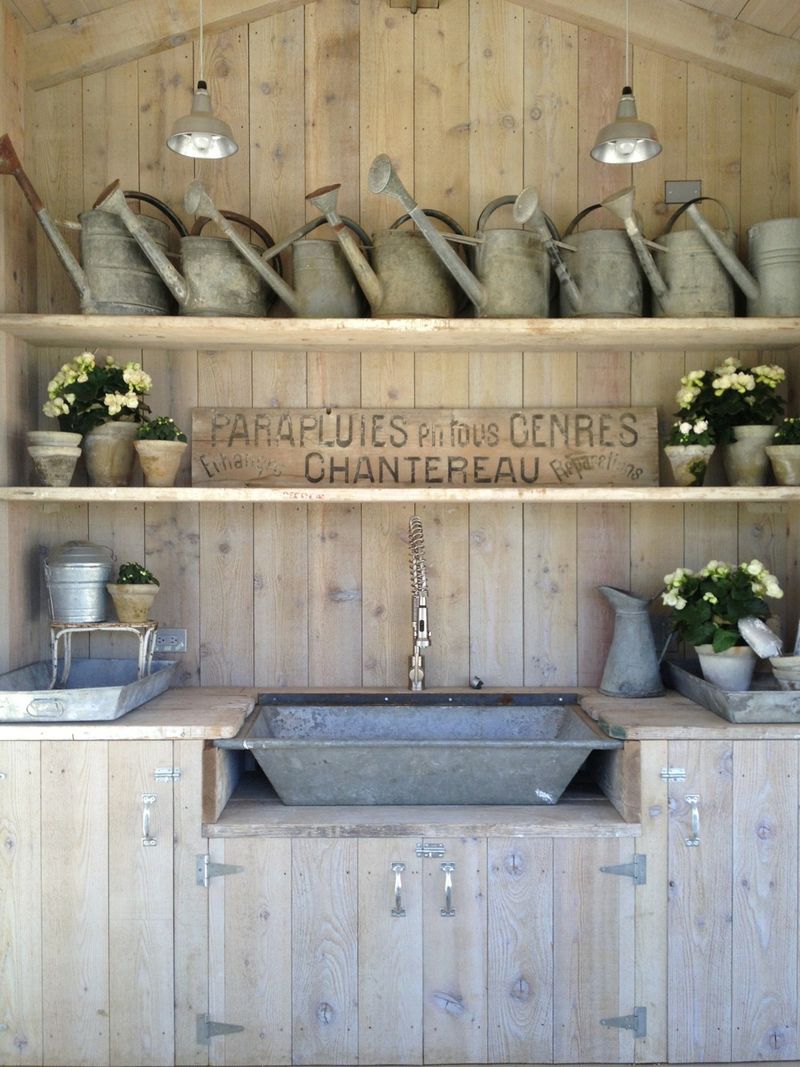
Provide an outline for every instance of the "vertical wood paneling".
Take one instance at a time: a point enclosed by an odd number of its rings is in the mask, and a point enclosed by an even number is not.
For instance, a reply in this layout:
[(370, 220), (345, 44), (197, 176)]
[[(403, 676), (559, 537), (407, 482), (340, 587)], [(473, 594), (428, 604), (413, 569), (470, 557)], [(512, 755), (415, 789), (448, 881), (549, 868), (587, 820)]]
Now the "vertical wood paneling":
[[(731, 743), (708, 741), (700, 742), (669, 742), (669, 765), (686, 769), (686, 780), (669, 785), (669, 847), (668, 1046), (670, 1062), (717, 1062), (731, 1059), (732, 905), (732, 845), (730, 816), (733, 800)], [(686, 846), (691, 833), (690, 807), (686, 795), (697, 795), (700, 818), (700, 846)]]
[[(414, 856), (414, 839), (383, 838), (358, 840), (358, 901), (359, 919), (358, 946), (359, 1064), (420, 1064), (423, 1056), (422, 1033), (423, 1002), (422, 868), (423, 861)], [(391, 867), (394, 862), (406, 864), (400, 875), (403, 915), (392, 915), (395, 905), (395, 874)]]
[[(595, 203), (624, 186), (630, 184), (632, 169), (626, 165), (603, 165), (591, 158), (590, 153), (600, 129), (614, 120), (624, 81), (625, 63), (624, 41), (582, 28), (579, 32), (579, 141), (578, 174), (579, 202), (582, 207)], [(602, 224), (607, 226), (615, 224), (608, 216)]]
[(41, 746), (42, 811), (47, 813), (42, 822), (41, 854), (42, 900), (42, 996), (44, 1012), (43, 1060), (58, 1067), (72, 1067), (76, 1064), (103, 1065), (110, 1064), (109, 1020), (108, 771), (108, 743), (99, 741), (75, 745), (44, 741)]
[(4, 776), (0, 781), (0, 883), (4, 887), (0, 897), (0, 986), (4, 991), (3, 1021), (6, 1026), (0, 1034), (0, 1064), (11, 1065), (42, 1062), (42, 950), (41, 927), (41, 790), (39, 742), (0, 742), (0, 769)]
[(443, 916), (445, 875), (438, 860), (426, 860), (424, 868), (424, 908), (423, 931), (424, 953), (424, 1047), (425, 1063), (487, 1063), (487, 985), (486, 962), (487, 918), (486, 893), (487, 882), (486, 861), (486, 839), (445, 839), (445, 862), (454, 862), (452, 904), (453, 916)]
[(509, 1063), (549, 1063), (553, 1055), (553, 841), (514, 839), (489, 839), (488, 847), (488, 1062)]
[(358, 1055), (358, 1033), (357, 912), (358, 894), (357, 885), (358, 865), (357, 842), (349, 840), (296, 839), (292, 842), (292, 1059), (294, 1064), (323, 1064), (356, 1063)]
[(798, 1049), (797, 1018), (798, 941), (797, 936), (798, 802), (798, 748), (796, 742), (743, 741), (734, 743), (733, 812), (733, 1002), (732, 1055), (735, 1060), (796, 1059)]

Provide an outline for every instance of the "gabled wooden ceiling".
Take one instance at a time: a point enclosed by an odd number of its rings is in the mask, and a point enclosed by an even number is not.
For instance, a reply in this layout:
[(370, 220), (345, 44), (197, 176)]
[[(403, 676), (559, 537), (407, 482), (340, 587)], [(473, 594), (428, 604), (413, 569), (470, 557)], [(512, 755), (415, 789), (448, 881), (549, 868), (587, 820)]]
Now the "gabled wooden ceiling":
[[(800, 89), (800, 0), (630, 0), (630, 34), (632, 42), (677, 58), (688, 60), (784, 95), (792, 95)], [(164, 50), (198, 36), (198, 0), (5, 0), (26, 27), (26, 60), (29, 85), (38, 89)], [(618, 37), (624, 34), (624, 0), (512, 0), (571, 23)], [(252, 21), (314, 0), (216, 0), (205, 9), (205, 26), (210, 33)], [(389, 4), (390, 0), (361, 0), (365, 2)], [(440, 0), (440, 3), (464, 3), (468, 0)], [(422, 7), (417, 17), (425, 18)]]

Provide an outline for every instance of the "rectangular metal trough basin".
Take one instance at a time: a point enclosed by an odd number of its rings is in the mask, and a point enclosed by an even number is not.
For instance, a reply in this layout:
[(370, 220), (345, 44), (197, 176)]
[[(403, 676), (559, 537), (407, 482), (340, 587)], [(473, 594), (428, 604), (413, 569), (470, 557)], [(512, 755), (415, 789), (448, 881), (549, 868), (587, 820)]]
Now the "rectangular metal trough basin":
[(621, 743), (606, 736), (576, 713), (577, 696), (569, 693), (498, 693), (298, 694), (281, 692), (259, 694), (259, 711), (236, 739), (215, 741), (216, 746), (251, 751), (282, 801), (289, 805), (517, 805), (556, 804), (591, 750), (619, 748)]

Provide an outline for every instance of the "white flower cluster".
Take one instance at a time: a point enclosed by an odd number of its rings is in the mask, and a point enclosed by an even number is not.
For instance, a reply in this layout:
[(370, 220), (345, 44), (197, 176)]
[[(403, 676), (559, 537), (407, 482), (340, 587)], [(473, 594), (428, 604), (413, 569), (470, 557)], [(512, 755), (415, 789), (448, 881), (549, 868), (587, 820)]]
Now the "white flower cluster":
[[(748, 563), (740, 564), (738, 568), (734, 568), (722, 561), (712, 560), (697, 572), (680, 567), (664, 577), (665, 590), (662, 594), (662, 600), (665, 605), (681, 611), (688, 602), (682, 594), (687, 580), (694, 577), (721, 582), (730, 577), (735, 569), (742, 571), (748, 575), (753, 594), (759, 597), (782, 598), (784, 594), (775, 576), (769, 572), (761, 561), (754, 559)], [(715, 606), (719, 602), (717, 596), (712, 592), (706, 591), (701, 598)]]
[(685, 409), (690, 408), (701, 392), (701, 386), (706, 372), (703, 370), (693, 370), (681, 378), (681, 387), (678, 391), (676, 397), (676, 401), (681, 409)]
[(765, 385), (771, 389), (775, 389), (785, 378), (785, 371), (777, 365), (760, 365), (753, 368), (749, 371), (743, 370), (742, 365), (736, 357), (728, 357), (722, 364), (713, 370), (716, 376), (712, 382), (712, 387), (716, 396), (720, 396), (727, 390), (734, 390), (742, 394), (754, 391), (757, 383)]
[(751, 584), (753, 591), (757, 596), (764, 596), (777, 599), (783, 597), (783, 592), (775, 576), (770, 573), (759, 560), (753, 559), (745, 568), (752, 579)]
[[(84, 351), (68, 363), (64, 364), (48, 385), (48, 401), (42, 406), (45, 416), (55, 418), (70, 414), (77, 400), (77, 393), (68, 390), (70, 386), (89, 382), (99, 368), (92, 352)], [(152, 379), (141, 367), (139, 363), (131, 361), (122, 370), (122, 377), (129, 390), (124, 393), (114, 391), (102, 395), (102, 404), (107, 408), (109, 416), (117, 416), (123, 409), (134, 410), (139, 406), (139, 397), (149, 392), (152, 386)], [(120, 369), (109, 355), (105, 362), (105, 369)], [(93, 400), (83, 400), (86, 407), (98, 407), (99, 397)]]

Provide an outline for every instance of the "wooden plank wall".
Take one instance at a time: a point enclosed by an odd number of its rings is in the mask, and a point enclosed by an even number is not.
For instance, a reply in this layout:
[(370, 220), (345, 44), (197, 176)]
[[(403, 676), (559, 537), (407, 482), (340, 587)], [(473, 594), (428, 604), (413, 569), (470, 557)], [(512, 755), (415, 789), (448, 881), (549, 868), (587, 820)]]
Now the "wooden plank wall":
[[(623, 43), (500, 0), (447, 0), (414, 16), (381, 0), (318, 0), (305, 6), (207, 39), (206, 71), (215, 106), (231, 123), (242, 147), (232, 159), (198, 165), (167, 152), (163, 141), (174, 118), (186, 111), (199, 57), (189, 44), (36, 94), (25, 136), (25, 162), (55, 216), (74, 218), (112, 177), (161, 196), (180, 209), (183, 189), (195, 173), (205, 180), (220, 206), (250, 214), (280, 236), (305, 217), (304, 193), (320, 184), (342, 181), (341, 209), (374, 231), (397, 215), (392, 202), (368, 193), (365, 174), (375, 153), (388, 151), (419, 201), (445, 210), (470, 230), (487, 200), (535, 182), (546, 209), (563, 229), (576, 211), (635, 179), (647, 232), (658, 233), (664, 224), (663, 179), (702, 178), (704, 193), (725, 199), (742, 233), (751, 222), (788, 213), (792, 101), (641, 48), (632, 55), (639, 112), (656, 125), (665, 146), (662, 156), (635, 169), (597, 165), (588, 155), (595, 133), (613, 115), (624, 70)], [(156, 612), (162, 624), (188, 627), (189, 651), (181, 661), (186, 684), (323, 685), (405, 685), (408, 649), (407, 507), (365, 506), (78, 506), (30, 518), (29, 552), (75, 534), (112, 544), (119, 558), (138, 558), (160, 574), (164, 582)], [(421, 506), (429, 561), (433, 644), (425, 660), (429, 685), (462, 684), (475, 673), (488, 684), (596, 684), (610, 639), (611, 615), (595, 586), (605, 582), (653, 595), (675, 565), (759, 555), (798, 593), (787, 507), (752, 511), (743, 506)], [(656, 403), (666, 424), (684, 369), (719, 362), (720, 353), (328, 353), (147, 352), (142, 362), (154, 377), (153, 409), (187, 424), (194, 404), (452, 406)], [(78, 303), (53, 255), (39, 239), (39, 309), (75, 310)], [(32, 632), (24, 654), (38, 657), (43, 635), (34, 609), (39, 583), (29, 568), (12, 607)], [(40, 396), (29, 402), (31, 419), (62, 353), (36, 356)]]

